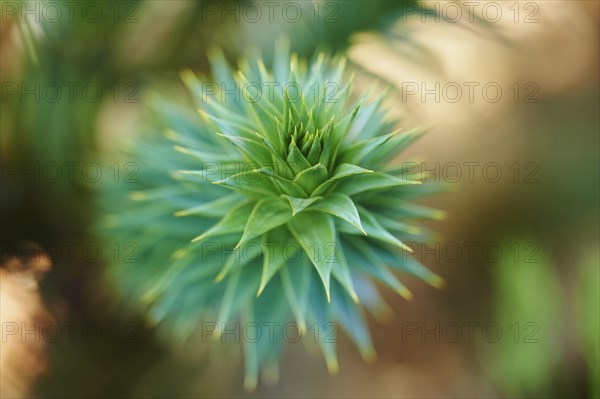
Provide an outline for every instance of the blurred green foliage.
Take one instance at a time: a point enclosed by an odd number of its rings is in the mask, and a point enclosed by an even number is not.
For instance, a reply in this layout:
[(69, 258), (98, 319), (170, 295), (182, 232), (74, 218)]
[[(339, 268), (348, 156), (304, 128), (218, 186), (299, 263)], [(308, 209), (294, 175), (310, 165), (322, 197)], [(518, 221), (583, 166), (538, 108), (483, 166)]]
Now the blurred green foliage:
[[(491, 346), (491, 351), (486, 358), (486, 362), (494, 379), (502, 386), (507, 397), (515, 397), (550, 394), (560, 358), (562, 357), (560, 337), (562, 336), (564, 307), (562, 288), (551, 259), (546, 252), (538, 248), (533, 255), (514, 252), (513, 256), (506, 256), (492, 269), (495, 305), (493, 319), (503, 328), (501, 340)], [(511, 240), (504, 240), (505, 248), (509, 248), (513, 243), (540, 242), (532, 240), (524, 240), (519, 236)], [(517, 246), (516, 250), (525, 252), (524, 248)]]
[(575, 287), (576, 293), (576, 313), (577, 335), (579, 339), (579, 349), (582, 356), (585, 360), (587, 368), (588, 389), (589, 396), (593, 398), (600, 398), (600, 281), (600, 268), (598, 262), (600, 258), (600, 254), (597, 249), (583, 254), (580, 262), (578, 266), (577, 286)]
[[(503, 331), (511, 336), (486, 352), (487, 369), (507, 395), (540, 394), (574, 396), (564, 388), (576, 381), (581, 371), (559, 364), (561, 339), (566, 339), (564, 319), (571, 314), (569, 305), (575, 296), (577, 311), (571, 316), (575, 321), (578, 353), (585, 359), (588, 396), (599, 396), (598, 252), (582, 252), (575, 284), (563, 273), (574, 265), (555, 256), (585, 237), (598, 238), (598, 89), (591, 87), (581, 99), (563, 95), (544, 99), (544, 107), (526, 109), (530, 124), (521, 124), (529, 139), (529, 153), (538, 155), (545, 184), (512, 190), (506, 202), (502, 197), (484, 219), (492, 233), (504, 224), (517, 231), (523, 225), (532, 226), (540, 242), (548, 246), (539, 265), (508, 262), (494, 269), (491, 274), (499, 317), (510, 325), (519, 321), (519, 343), (512, 342), (514, 331)], [(132, 81), (141, 89), (148, 75), (174, 75), (184, 66), (207, 71), (206, 49), (214, 44), (222, 47), (231, 59), (255, 46), (268, 53), (275, 33), (290, 36), (294, 50), (309, 56), (316, 47), (343, 51), (354, 32), (371, 29), (381, 30), (415, 5), (416, 1), (334, 1), (339, 7), (336, 24), (314, 23), (311, 17), (301, 23), (249, 24), (242, 26), (234, 21), (202, 20), (203, 6), (211, 2), (181, 2), (178, 6), (159, 1), (127, 1), (138, 10), (135, 23), (115, 22), (111, 13), (97, 23), (67, 22), (24, 25), (18, 17), (8, 21), (28, 38), (25, 53), (13, 55), (21, 65), (15, 76), (2, 75), (2, 84), (10, 80), (30, 86), (55, 82), (97, 82), (106, 91)], [(137, 345), (125, 344), (117, 348), (108, 340), (96, 345), (74, 345), (67, 343), (50, 347), (50, 373), (37, 388), (41, 397), (126, 396), (135, 391), (136, 381), (144, 381), (143, 392), (176, 396), (190, 394), (195, 362), (187, 364), (186, 374), (178, 372), (178, 361), (165, 356), (164, 349), (154, 340), (152, 328), (142, 327)], [(82, 162), (99, 158), (96, 131), (103, 102), (69, 101), (66, 96), (56, 103), (23, 101), (11, 96), (1, 107), (2, 143), (2, 162)], [(32, 240), (45, 244), (52, 242), (94, 240), (88, 228), (96, 216), (93, 193), (84, 184), (48, 184), (44, 182), (3, 181), (0, 202), (2, 241)], [(136, 319), (120, 307), (110, 306), (111, 291), (102, 286), (100, 276), (105, 265), (61, 259), (54, 264), (54, 271), (44, 289), (50, 293), (50, 306), (63, 322), (112, 322)], [(527, 322), (538, 323), (540, 343), (521, 342), (530, 330), (523, 329)], [(146, 375), (145, 366), (160, 364), (162, 369), (156, 378)], [(166, 373), (172, 370), (168, 385), (162, 383)], [(573, 284), (566, 294), (564, 285)], [(196, 386), (193, 392), (207, 390)]]
[[(564, 285), (569, 273), (558, 269), (547, 248), (539, 248), (537, 243), (543, 241), (521, 236), (515, 236), (505, 241), (506, 247), (512, 244), (515, 251), (492, 269), (494, 296), (493, 318), (503, 329), (501, 339), (484, 352), (484, 363), (490, 375), (509, 397), (575, 397), (585, 391), (588, 397), (597, 397), (599, 386), (598, 371), (600, 348), (599, 314), (600, 296), (600, 279), (597, 250), (584, 253), (571, 271), (575, 276), (573, 284)], [(571, 344), (585, 363), (587, 387), (578, 386), (577, 382), (567, 378), (571, 373), (579, 368), (579, 359), (568, 355), (567, 351)], [(530, 243), (531, 248), (515, 247), (514, 243)], [(570, 303), (570, 291), (574, 293), (575, 301)]]

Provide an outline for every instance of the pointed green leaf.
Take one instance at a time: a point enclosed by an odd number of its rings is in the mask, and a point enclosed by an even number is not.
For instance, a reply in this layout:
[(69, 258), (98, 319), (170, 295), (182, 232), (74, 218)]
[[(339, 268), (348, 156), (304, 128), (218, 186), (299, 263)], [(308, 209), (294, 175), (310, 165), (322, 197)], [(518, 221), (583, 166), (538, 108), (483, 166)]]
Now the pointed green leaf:
[(129, 198), (133, 201), (151, 201), (162, 200), (167, 201), (172, 198), (176, 198), (180, 195), (184, 195), (184, 192), (181, 187), (173, 185), (164, 186), (143, 190), (131, 191), (129, 194)]
[(385, 262), (395, 269), (412, 275), (421, 279), (434, 287), (439, 288), (444, 285), (444, 279), (431, 271), (411, 256), (402, 256), (393, 254), (388, 251), (382, 251), (381, 255)]
[[(441, 210), (423, 206), (408, 202), (402, 197), (395, 197), (384, 195), (371, 198), (366, 198), (361, 202), (367, 205), (372, 205), (381, 209), (380, 213), (387, 217), (392, 217), (396, 219), (426, 219), (441, 220), (446, 217), (446, 213)], [(418, 186), (414, 188), (421, 188)]]
[[(336, 261), (332, 269), (332, 273), (335, 279), (338, 281), (355, 303), (359, 303), (359, 299), (356, 293), (352, 279), (351, 273), (342, 247), (338, 245), (335, 249), (334, 255)], [(336, 242), (340, 242), (339, 240)]]
[(398, 239), (384, 228), (381, 225), (377, 220), (375, 216), (373, 215), (367, 210), (365, 208), (359, 207), (358, 209), (362, 222), (362, 224), (368, 236), (375, 239), (397, 246), (409, 252), (413, 251), (405, 244)]
[[(249, 301), (253, 308), (253, 314), (250, 314), (252, 322), (256, 323), (261, 327), (278, 320), (288, 320), (289, 306), (287, 302), (284, 298), (285, 294), (279, 280), (271, 283), (260, 296)], [(271, 377), (276, 378), (276, 375), (272, 376), (265, 375), (265, 368), (277, 367), (279, 355), (281, 352), (284, 341), (284, 337), (280, 335), (269, 336), (267, 340), (263, 334), (263, 339), (258, 339), (256, 343), (259, 361), (263, 367), (263, 377), (267, 379)], [(272, 373), (272, 370), (267, 371)]]
[(215, 216), (223, 216), (232, 209), (232, 207), (240, 202), (241, 197), (236, 194), (232, 194), (198, 205), (194, 207), (179, 211), (174, 214), (177, 217), (192, 215)]
[(318, 101), (315, 105), (315, 107), (312, 114), (314, 119), (314, 124), (320, 125), (325, 122), (325, 110), (326, 92), (327, 86), (323, 85), (322, 91), (319, 95)]
[(308, 261), (299, 261), (280, 269), (280, 274), (283, 288), (293, 314), (303, 334), (306, 330), (306, 315), (309, 297), (308, 293), (310, 289), (312, 266)]
[[(219, 48), (213, 47), (208, 50), (208, 56), (210, 63), (214, 81), (219, 82), (226, 87), (229, 88), (235, 87), (236, 82), (233, 78), (233, 72), (223, 53)], [(241, 109), (240, 104), (234, 101), (228, 102), (228, 106), (235, 109)]]
[(225, 155), (206, 151), (193, 149), (186, 147), (175, 145), (174, 147), (176, 151), (180, 152), (180, 153), (192, 156), (197, 159), (203, 162), (212, 162), (223, 161)]
[(247, 249), (249, 248), (254, 249), (259, 247), (256, 242), (250, 240), (247, 246), (245, 244), (238, 246), (237, 245), (227, 258), (220, 271), (215, 278), (215, 282), (219, 282), (223, 280), (231, 271), (240, 267), (248, 264), (254, 261), (259, 257), (260, 257), (261, 253), (255, 254), (251, 257), (250, 253)]
[(313, 191), (313, 195), (322, 195), (332, 186), (335, 181), (342, 179), (346, 177), (368, 173), (373, 173), (372, 170), (365, 169), (359, 166), (351, 164), (344, 163), (339, 165), (335, 170), (331, 177), (320, 185)]
[(311, 167), (311, 165), (298, 148), (293, 138), (289, 146), (287, 161), (288, 164), (292, 169), (297, 174)]
[(242, 133), (245, 136), (251, 136), (254, 131), (253, 127), (246, 124), (247, 120), (243, 123), (236, 122), (232, 119), (225, 115), (219, 116), (215, 114), (204, 109), (199, 109), (198, 113), (204, 122), (215, 125), (219, 131), (223, 134), (227, 136), (234, 136), (238, 135)]
[[(231, 314), (232, 306), (239, 282), (241, 273), (240, 268), (236, 272), (231, 275), (227, 282), (222, 303), (220, 309), (218, 317), (219, 325), (226, 322)], [(220, 330), (217, 330), (217, 335), (220, 335)]]
[(323, 283), (328, 301), (330, 297), (329, 287), (331, 270), (333, 264), (331, 260), (325, 253), (333, 244), (335, 249), (335, 227), (331, 217), (320, 213), (310, 212), (304, 212), (301, 217), (294, 217), (288, 222), (288, 226), (291, 232), (315, 267)]
[(306, 191), (310, 193), (326, 178), (327, 174), (327, 170), (322, 164), (318, 164), (302, 171), (295, 177), (294, 182), (304, 189)]
[[(332, 314), (332, 306), (323, 306), (324, 299), (323, 291), (317, 282), (311, 284), (311, 289), (309, 297), (310, 302), (309, 311), (309, 321), (311, 325), (315, 325), (319, 330), (319, 337), (331, 336), (332, 332), (336, 334), (337, 325), (333, 323), (334, 317)], [(338, 370), (338, 365), (335, 341), (330, 339), (319, 339), (318, 343), (325, 358), (328, 370), (330, 374), (335, 374)]]
[(391, 307), (385, 302), (376, 285), (370, 278), (367, 278), (365, 273), (355, 273), (354, 274), (355, 280), (355, 286), (359, 297), (361, 305), (365, 307), (370, 314), (380, 323), (384, 323), (392, 318), (394, 313)]
[(298, 197), (304, 197), (308, 196), (308, 192), (299, 185), (275, 173), (269, 168), (262, 168), (257, 171), (269, 177), (267, 178), (275, 185), (281, 189), (281, 191), (290, 195)]
[[(193, 96), (198, 107), (203, 108), (207, 108), (213, 111), (215, 115), (218, 115), (234, 121), (240, 124), (246, 125), (250, 122), (233, 107), (220, 101), (220, 97), (218, 93), (215, 97), (208, 95), (201, 82), (192, 70), (186, 69), (179, 74)], [(208, 82), (208, 78), (201, 76), (201, 78), (204, 82)]]
[(290, 206), (280, 198), (276, 197), (268, 197), (258, 202), (250, 215), (242, 237), (236, 248), (244, 244), (248, 241), (265, 233), (287, 222), (292, 218), (292, 214)]
[(383, 227), (392, 232), (417, 236), (425, 234), (426, 230), (421, 228), (404, 223), (398, 221), (384, 216), (373, 213)]
[(332, 117), (329, 123), (325, 128), (323, 135), (323, 140), (322, 150), (319, 158), (319, 162), (329, 168), (331, 165), (332, 161), (335, 157), (335, 152), (333, 148), (333, 127), (334, 117)]
[(288, 200), (292, 209), (293, 216), (295, 215), (303, 210), (310, 205), (319, 200), (323, 197), (312, 197), (307, 199), (303, 198), (294, 197), (287, 195), (282, 195), (282, 197)]
[(284, 108), (284, 115), (287, 115), (287, 120), (283, 121), (286, 122), (283, 126), (288, 125), (286, 126), (291, 127), (294, 121), (298, 121), (300, 113), (297, 107), (297, 97), (294, 92), (294, 102), (290, 97), (287, 89), (284, 85), (283, 90)]
[(312, 164), (316, 163), (319, 159), (319, 155), (321, 154), (321, 141), (317, 136), (312, 143), (311, 147), (307, 156), (307, 160)]
[[(413, 295), (404, 284), (402, 284), (386, 265), (379, 255), (379, 252), (375, 251), (363, 240), (359, 238), (348, 238), (348, 242), (352, 244), (349, 248), (349, 252), (356, 261), (354, 265), (358, 268), (364, 271), (370, 276), (388, 286), (405, 299), (409, 300), (413, 299)], [(402, 256), (400, 254), (396, 256)]]
[(273, 184), (267, 176), (265, 176), (261, 169), (256, 170), (244, 171), (233, 175), (213, 183), (216, 184), (233, 189), (237, 189), (243, 192), (249, 192), (261, 195), (272, 195), (277, 194)]
[(181, 180), (190, 180), (202, 183), (212, 182), (213, 183), (217, 182), (220, 175), (213, 170), (203, 169), (205, 170), (179, 170), (173, 173), (173, 178)]
[(334, 291), (334, 297), (332, 303), (335, 308), (335, 312), (337, 320), (342, 327), (352, 339), (357, 346), (364, 360), (369, 362), (375, 360), (376, 356), (375, 350), (368, 330), (366, 321), (363, 313), (358, 305), (350, 300), (347, 295), (337, 295)]
[[(380, 135), (382, 128), (386, 126), (383, 122), (384, 110), (380, 106), (381, 102), (385, 96), (387, 89), (381, 93), (372, 101), (368, 103), (362, 102), (361, 105), (361, 110), (350, 129), (349, 136), (354, 137), (359, 135), (366, 137), (374, 137)], [(365, 99), (372, 96), (372, 92), (375, 87), (373, 86), (364, 97)]]
[(199, 235), (192, 240), (192, 242), (198, 242), (208, 237), (233, 233), (243, 232), (247, 221), (253, 208), (253, 204), (245, 202), (234, 208), (215, 225), (205, 232)]
[[(229, 321), (231, 317), (235, 316), (239, 311), (241, 306), (252, 298), (258, 286), (260, 277), (260, 268), (250, 267), (244, 267), (233, 270), (227, 279), (223, 300), (220, 307), (217, 319), (217, 325), (221, 326)], [(223, 330), (218, 328), (216, 337), (219, 337)]]
[(421, 182), (399, 178), (383, 173), (373, 173), (371, 174), (367, 174), (354, 176), (345, 180), (339, 184), (336, 191), (340, 191), (345, 193), (350, 196), (356, 195), (364, 192), (406, 185), (416, 185), (421, 184)]
[(342, 127), (343, 125), (343, 130), (344, 134), (348, 134), (357, 114), (358, 114), (359, 111), (361, 107), (363, 100), (361, 99), (356, 105), (353, 109), (352, 113), (347, 115), (341, 122)]
[(229, 135), (225, 134), (217, 133), (217, 135), (225, 138), (240, 150), (250, 160), (260, 165), (264, 165), (269, 163), (271, 159), (271, 153), (265, 144), (256, 140), (243, 137)]
[(254, 103), (249, 106), (253, 113), (257, 124), (259, 133), (275, 147), (277, 154), (281, 154), (284, 147), (283, 138), (278, 134), (274, 116), (270, 112), (266, 110), (258, 103)]
[(364, 174), (367, 173), (373, 173), (373, 171), (361, 167), (357, 165), (346, 163), (342, 163), (335, 169), (333, 175), (328, 180), (333, 181), (341, 179), (345, 177)]
[(275, 236), (276, 234), (280, 235), (283, 233), (278, 229), (264, 234), (263, 243), (263, 264), (261, 282), (257, 294), (259, 297), (267, 284), (278, 270), (285, 264), (286, 259), (282, 252), (282, 250), (279, 246), (279, 241)]
[(373, 162), (386, 163), (401, 153), (411, 144), (422, 136), (426, 132), (422, 129), (415, 129), (400, 135), (394, 136), (385, 146), (381, 147), (378, 151), (374, 151), (371, 156), (368, 157), (369, 162)]
[(310, 206), (309, 210), (317, 210), (331, 214), (346, 221), (356, 228), (365, 235), (367, 235), (361, 223), (357, 208), (351, 198), (344, 194), (340, 193), (334, 193), (325, 199)]
[(390, 140), (399, 131), (395, 131), (395, 132), (382, 136), (377, 137), (359, 142), (347, 148), (340, 151), (340, 162), (351, 162), (358, 163), (366, 157), (377, 150), (381, 146)]

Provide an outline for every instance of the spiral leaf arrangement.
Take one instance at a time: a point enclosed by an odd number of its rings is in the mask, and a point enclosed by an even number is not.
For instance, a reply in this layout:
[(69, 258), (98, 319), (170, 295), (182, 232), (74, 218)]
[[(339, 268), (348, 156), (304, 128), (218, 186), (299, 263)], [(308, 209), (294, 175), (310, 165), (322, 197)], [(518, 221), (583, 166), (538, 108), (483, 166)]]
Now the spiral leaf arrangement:
[[(183, 338), (199, 327), (200, 320), (216, 320), (216, 327), (235, 320), (259, 325), (295, 320), (300, 333), (336, 324), (353, 340), (366, 360), (376, 356), (365, 321), (365, 310), (380, 319), (389, 311), (373, 282), (378, 281), (409, 300), (412, 295), (393, 272), (407, 273), (438, 287), (442, 280), (409, 256), (405, 241), (424, 238), (424, 232), (406, 222), (416, 219), (440, 217), (440, 211), (412, 204), (411, 200), (432, 192), (431, 186), (410, 179), (405, 167), (389, 163), (421, 133), (392, 131), (395, 121), (387, 121), (381, 95), (370, 101), (366, 98), (351, 102), (351, 81), (344, 72), (345, 60), (320, 54), (309, 63), (300, 61), (283, 46), (276, 50), (271, 73), (259, 58), (242, 60), (235, 72), (217, 49), (210, 56), (214, 83), (187, 70), (181, 75), (200, 112), (193, 115), (166, 99), (156, 98), (151, 101), (157, 117), (156, 132), (135, 143), (132, 154), (139, 168), (139, 182), (127, 196), (110, 193), (110, 207), (122, 209), (112, 217), (111, 238), (137, 243), (140, 261), (113, 269), (123, 291), (148, 305), (150, 318)], [(277, 336), (244, 342), (246, 387), (255, 388), (261, 369), (267, 378), (276, 378), (283, 339)], [(317, 340), (331, 373), (338, 369), (335, 342), (322, 336)], [(228, 92), (233, 87), (249, 89), (242, 96)]]

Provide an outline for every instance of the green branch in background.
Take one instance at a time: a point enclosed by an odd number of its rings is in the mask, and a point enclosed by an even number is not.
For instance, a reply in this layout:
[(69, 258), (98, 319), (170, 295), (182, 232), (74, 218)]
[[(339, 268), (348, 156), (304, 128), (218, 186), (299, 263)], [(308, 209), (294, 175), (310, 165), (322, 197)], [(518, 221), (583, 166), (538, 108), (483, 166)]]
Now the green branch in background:
[[(570, 304), (566, 289), (561, 283), (566, 277), (558, 273), (555, 261), (547, 250), (536, 248), (536, 255), (516, 258), (507, 257), (501, 261), (493, 271), (495, 298), (494, 318), (501, 326), (509, 326), (504, 330), (505, 337), (484, 351), (485, 366), (493, 380), (502, 388), (503, 394), (512, 397), (526, 397), (540, 393), (550, 397), (560, 384), (555, 386), (574, 364), (565, 361), (564, 342), (577, 337), (577, 350), (586, 367), (589, 397), (598, 397), (599, 381), (598, 358), (600, 349), (598, 339), (599, 333), (598, 310), (599, 296), (598, 251), (594, 250), (582, 252), (581, 260), (575, 264), (574, 282), (571, 288), (575, 293), (575, 301)], [(527, 235), (515, 235), (513, 239), (503, 242), (540, 242)], [(583, 387), (567, 386), (572, 392)]]
[[(132, 147), (131, 159), (139, 165), (139, 184), (114, 185), (105, 195), (106, 205), (112, 210), (110, 239), (135, 242), (140, 251), (139, 262), (113, 267), (112, 274), (124, 293), (148, 305), (150, 318), (177, 337), (185, 338), (203, 322), (216, 320), (217, 336), (221, 326), (234, 320), (265, 325), (295, 320), (301, 333), (315, 326), (322, 332), (318, 341), (330, 372), (338, 371), (335, 342), (323, 338), (332, 322), (352, 338), (366, 361), (376, 356), (366, 323), (364, 309), (379, 317), (389, 310), (373, 282), (379, 281), (409, 300), (411, 294), (393, 272), (398, 271), (440, 287), (442, 279), (411, 258), (403, 241), (424, 239), (424, 231), (406, 222), (414, 218), (439, 218), (442, 212), (414, 205), (410, 201), (433, 191), (431, 186), (409, 179), (404, 168), (390, 164), (421, 132), (394, 133), (394, 121), (387, 120), (381, 94), (369, 102), (370, 92), (357, 101), (351, 101), (351, 80), (345, 72), (345, 60), (320, 54), (308, 63), (289, 53), (288, 45), (280, 45), (277, 50), (271, 73), (259, 58), (240, 61), (240, 70), (233, 71), (219, 50), (210, 53), (213, 81), (186, 71), (181, 75), (200, 112), (192, 113), (169, 98), (155, 97), (150, 101), (158, 121)], [(261, 368), (267, 378), (276, 378), (282, 343), (281, 336), (245, 341), (246, 388), (255, 388)]]

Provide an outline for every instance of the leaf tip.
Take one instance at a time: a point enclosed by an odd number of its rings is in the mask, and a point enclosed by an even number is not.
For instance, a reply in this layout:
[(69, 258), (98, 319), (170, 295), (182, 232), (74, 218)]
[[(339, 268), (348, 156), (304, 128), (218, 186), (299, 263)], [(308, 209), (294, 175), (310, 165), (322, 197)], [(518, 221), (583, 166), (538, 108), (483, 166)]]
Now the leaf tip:
[(133, 201), (142, 201), (147, 198), (146, 194), (140, 191), (134, 191), (129, 194), (129, 199)]
[(244, 379), (244, 389), (248, 392), (253, 392), (256, 390), (258, 381), (256, 377), (254, 376), (246, 376)]
[(369, 347), (362, 351), (361, 350), (361, 355), (363, 359), (366, 363), (372, 364), (372, 363), (376, 362), (377, 358), (377, 354), (375, 350), (372, 346), (369, 346)]
[(398, 291), (399, 295), (403, 297), (404, 299), (408, 301), (412, 301), (414, 298), (414, 296), (411, 291), (410, 291), (406, 288), (404, 288)]
[(205, 233), (201, 234), (193, 238), (191, 241), (193, 243), (197, 242), (203, 239), (204, 237), (205, 239)]
[(430, 285), (434, 287), (439, 289), (443, 288), (445, 284), (445, 280), (441, 277), (437, 275), (435, 275), (429, 279), (428, 282)]
[(338, 374), (339, 370), (339, 367), (338, 362), (334, 355), (326, 359), (327, 368), (330, 375), (334, 375)]
[(447, 213), (441, 210), (436, 210), (432, 215), (432, 216), (434, 219), (435, 220), (442, 220), (446, 218), (447, 217)]
[(188, 252), (183, 249), (179, 249), (174, 252), (173, 253), (171, 257), (173, 258), (171, 259), (180, 259), (184, 257), (186, 254)]
[(256, 295), (257, 299), (262, 293), (267, 284), (266, 278), (264, 278), (264, 274), (262, 278), (261, 277), (261, 282), (258, 290)]
[(171, 129), (167, 129), (163, 132), (165, 137), (171, 140), (175, 140), (177, 138), (177, 134)]

